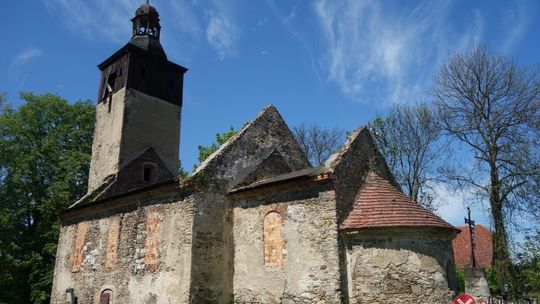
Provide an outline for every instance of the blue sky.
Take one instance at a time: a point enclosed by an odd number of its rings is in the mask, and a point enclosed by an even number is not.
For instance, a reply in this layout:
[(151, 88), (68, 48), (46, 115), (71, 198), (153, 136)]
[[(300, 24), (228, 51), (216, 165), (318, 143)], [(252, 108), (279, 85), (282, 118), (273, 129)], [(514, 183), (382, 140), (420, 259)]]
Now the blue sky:
[[(271, 1), (154, 0), (150, 3), (157, 8), (161, 16), (162, 44), (170, 60), (189, 68), (185, 78), (181, 139), (181, 161), (189, 170), (196, 161), (197, 145), (213, 142), (216, 133), (231, 127), (239, 128), (267, 104), (274, 103), (291, 127), (304, 122), (351, 130), (386, 112), (392, 103), (430, 102), (429, 90), (433, 74), (452, 52), (467, 51), (476, 43), (482, 43), (513, 58), (520, 64), (531, 65), (540, 62), (540, 34), (539, 1), (341, 1), (331, 0), (301, 1), (297, 0)], [(54, 92), (69, 100), (88, 99), (95, 101), (99, 74), (96, 65), (126, 43), (131, 35), (130, 19), (142, 1), (124, 0), (24, 0), (7, 2), (3, 6), (4, 21), (3, 42), (0, 51), (0, 91), (8, 92), (8, 101), (17, 106), (19, 91)], [(462, 197), (441, 189), (441, 195), (448, 197), (449, 204), (439, 211), (445, 219), (456, 225), (463, 223)], [(478, 222), (489, 224), (484, 215)]]

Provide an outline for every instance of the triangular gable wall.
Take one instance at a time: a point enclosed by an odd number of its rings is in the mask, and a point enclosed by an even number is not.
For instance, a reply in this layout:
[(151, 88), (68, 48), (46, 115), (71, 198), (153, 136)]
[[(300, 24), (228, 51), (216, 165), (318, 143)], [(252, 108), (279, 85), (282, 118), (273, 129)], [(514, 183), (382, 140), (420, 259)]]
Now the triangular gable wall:
[(236, 187), (240, 187), (247, 186), (253, 183), (272, 177), (287, 173), (292, 172), (292, 170), (283, 157), (278, 151), (274, 151), (266, 158), (258, 164), (256, 168), (243, 179)]
[(338, 214), (338, 220), (340, 224), (352, 209), (354, 205), (356, 196), (364, 183), (368, 172), (373, 171), (383, 178), (387, 180), (393, 185), (399, 188), (384, 158), (379, 151), (367, 127), (362, 127), (352, 133), (340, 151), (333, 155), (326, 161), (325, 165), (331, 174), (335, 184)]
[[(293, 171), (311, 167), (305, 154), (301, 149), (281, 116), (274, 106), (270, 105), (263, 109), (254, 120), (250, 122), (216, 151), (196, 169), (191, 178), (196, 179), (216, 181), (215, 185), (229, 190), (243, 181), (266, 159), (274, 153), (278, 152), (285, 164)], [(283, 162), (279, 166), (284, 167)]]

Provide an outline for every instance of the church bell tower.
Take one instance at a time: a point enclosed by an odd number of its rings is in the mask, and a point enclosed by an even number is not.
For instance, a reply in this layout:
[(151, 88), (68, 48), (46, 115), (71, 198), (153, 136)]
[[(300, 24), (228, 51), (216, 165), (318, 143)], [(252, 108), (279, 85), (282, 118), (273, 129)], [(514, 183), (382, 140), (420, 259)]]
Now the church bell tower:
[(122, 179), (122, 186), (115, 192), (120, 192), (170, 179), (177, 175), (183, 83), (183, 76), (187, 69), (168, 60), (160, 42), (160, 31), (159, 14), (154, 7), (147, 3), (140, 6), (131, 20), (133, 24), (132, 37), (128, 43), (99, 65), (101, 75), (96, 110), (96, 120), (88, 189), (89, 193), (104, 185), (108, 181)]

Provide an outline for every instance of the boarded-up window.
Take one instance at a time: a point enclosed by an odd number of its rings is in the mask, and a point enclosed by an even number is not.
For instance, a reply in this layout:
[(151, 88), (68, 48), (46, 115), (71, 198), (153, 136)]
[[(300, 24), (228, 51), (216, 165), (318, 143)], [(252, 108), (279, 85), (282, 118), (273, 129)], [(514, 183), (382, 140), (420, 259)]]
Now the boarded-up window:
[(109, 219), (109, 226), (107, 242), (106, 253), (106, 257), (105, 266), (108, 268), (112, 268), (116, 265), (117, 261), (118, 240), (119, 238), (120, 225), (119, 222), (120, 222), (118, 217), (113, 217)]
[(76, 237), (75, 242), (75, 247), (73, 252), (72, 263), (73, 261), (72, 268), (72, 272), (76, 272), (80, 271), (81, 266), (84, 256), (84, 247), (86, 242), (86, 238), (88, 227), (88, 222), (85, 221), (78, 224)]
[(112, 298), (112, 290), (108, 289), (105, 290), (101, 292), (100, 297), (99, 304), (111, 304), (113, 303)]
[(270, 212), (265, 216), (264, 223), (264, 265), (267, 267), (283, 267), (283, 250), (284, 245), (282, 233), (283, 220), (279, 213), (275, 212)]
[(150, 208), (147, 212), (146, 229), (145, 252), (145, 260), (144, 258), (145, 265), (150, 265), (158, 263), (158, 244), (160, 228), (161, 220), (161, 214), (158, 208)]

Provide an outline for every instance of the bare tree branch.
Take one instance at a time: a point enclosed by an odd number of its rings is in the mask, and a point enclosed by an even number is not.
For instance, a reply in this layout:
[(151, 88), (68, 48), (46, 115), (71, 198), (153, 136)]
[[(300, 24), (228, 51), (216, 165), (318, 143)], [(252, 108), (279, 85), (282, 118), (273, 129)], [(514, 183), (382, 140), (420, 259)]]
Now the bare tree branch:
[(345, 138), (345, 132), (337, 128), (329, 129), (320, 126), (313, 123), (310, 125), (302, 124), (293, 128), (293, 135), (310, 161), (315, 166), (322, 165), (331, 154), (340, 148)]
[(487, 173), (487, 186), (466, 174), (446, 175), (449, 179), (459, 184), (466, 184), (484, 192), (489, 201), (495, 229), (494, 238), (494, 261), (499, 271), (499, 283), (510, 282), (513, 276), (509, 256), (507, 228), (515, 214), (532, 207), (528, 214), (539, 214), (540, 206), (532, 204), (540, 198), (538, 191), (530, 190), (531, 185), (538, 184), (540, 169), (538, 138), (538, 117), (540, 117), (540, 80), (537, 70), (532, 71), (521, 68), (503, 55), (494, 54), (482, 46), (477, 46), (469, 54), (457, 54), (450, 57), (448, 63), (442, 66), (435, 79), (436, 86), (433, 90), (440, 119), (440, 126), (445, 133), (469, 146), (482, 171)]

